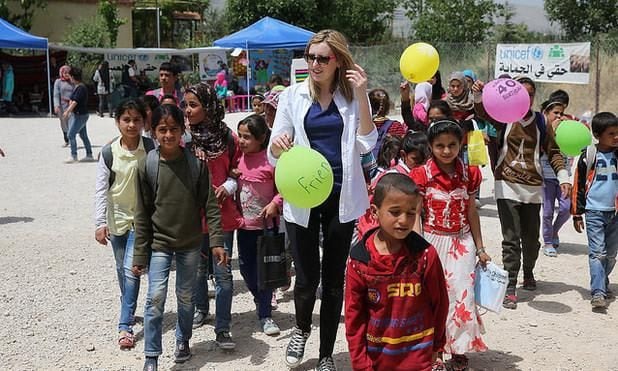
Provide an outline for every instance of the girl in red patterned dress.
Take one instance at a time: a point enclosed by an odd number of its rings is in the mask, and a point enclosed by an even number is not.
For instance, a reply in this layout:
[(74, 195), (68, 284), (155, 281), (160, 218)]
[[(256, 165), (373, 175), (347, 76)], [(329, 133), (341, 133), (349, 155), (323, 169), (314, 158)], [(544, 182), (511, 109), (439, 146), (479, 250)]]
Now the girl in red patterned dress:
[(485, 351), (487, 347), (480, 336), (484, 331), (482, 322), (476, 307), (474, 295), (474, 274), (477, 258), (483, 266), (490, 258), (485, 252), (481, 234), (479, 217), (475, 205), (475, 195), (478, 191), (483, 178), (478, 167), (465, 165), (458, 156), (462, 143), (463, 133), (458, 124), (450, 120), (442, 120), (432, 124), (428, 131), (428, 141), (432, 156), (425, 165), (413, 169), (410, 175), (423, 195), (423, 209), (424, 213), (423, 228), (425, 239), (436, 248), (444, 269), (450, 303), (446, 326), (446, 343), (443, 351), (452, 355), (450, 363), (453, 369), (462, 370), (467, 368), (468, 360), (464, 353)]

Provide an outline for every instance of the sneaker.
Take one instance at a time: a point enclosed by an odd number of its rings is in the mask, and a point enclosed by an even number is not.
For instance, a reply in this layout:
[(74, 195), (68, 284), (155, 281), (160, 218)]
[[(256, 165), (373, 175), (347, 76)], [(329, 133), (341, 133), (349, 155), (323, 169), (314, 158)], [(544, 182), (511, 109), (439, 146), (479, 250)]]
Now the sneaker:
[(76, 163), (78, 162), (77, 158), (71, 157), (70, 157), (65, 160), (64, 159), (64, 163), (69, 164)]
[(227, 331), (222, 331), (216, 335), (216, 344), (222, 349), (227, 350), (231, 350), (235, 348), (236, 344), (233, 340), (231, 334)]
[(320, 359), (316, 368), (314, 369), (317, 371), (335, 371), (337, 370), (333, 359), (331, 356), (327, 356)]
[(86, 156), (80, 160), (78, 161), (81, 162), (96, 162), (97, 160), (93, 158), (93, 157), (91, 154), (90, 156)]
[(68, 147), (70, 145), (68, 144), (70, 143), (66, 142), (61, 146), (64, 148)]
[(595, 294), (592, 299), (591, 301), (591, 305), (593, 310), (598, 309), (606, 309), (607, 307), (607, 302), (603, 294)]
[(176, 363), (183, 363), (191, 358), (191, 352), (190, 348), (189, 343), (188, 341), (177, 341), (176, 344), (176, 349), (174, 353), (175, 358), (174, 361)]
[(507, 309), (516, 309), (517, 307), (517, 296), (514, 294), (508, 294), (508, 292), (503, 301), (503, 307)]
[(522, 288), (525, 290), (531, 291), (535, 291), (537, 288), (537, 283), (536, 281), (533, 277), (531, 278), (524, 279)]
[(194, 314), (194, 316), (192, 326), (193, 329), (196, 329), (202, 326), (207, 322), (208, 318), (208, 313), (202, 311), (196, 310)]
[(157, 371), (158, 369), (158, 357), (146, 357), (144, 364), (143, 371)]
[(557, 257), (557, 251), (554, 245), (550, 244), (545, 244), (543, 248), (543, 254), (549, 257)]
[(304, 356), (305, 346), (308, 339), (310, 335), (310, 332), (303, 332), (300, 328), (295, 327), (293, 331), (292, 336), (286, 350), (285, 364), (290, 368), (294, 368), (300, 365)]
[(271, 336), (280, 334), (280, 329), (273, 319), (269, 317), (260, 320), (260, 321), (264, 334)]
[(278, 304), (276, 295), (276, 291), (273, 291), (271, 299), (271, 306), (272, 310), (276, 310), (278, 308)]

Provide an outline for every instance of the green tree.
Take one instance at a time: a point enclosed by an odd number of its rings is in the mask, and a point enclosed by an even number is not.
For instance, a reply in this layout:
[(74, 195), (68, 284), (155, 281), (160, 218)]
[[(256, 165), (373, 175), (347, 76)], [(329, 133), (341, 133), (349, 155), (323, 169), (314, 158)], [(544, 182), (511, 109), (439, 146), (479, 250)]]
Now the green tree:
[(103, 20), (106, 26), (111, 48), (112, 47), (115, 47), (117, 42), (119, 27), (126, 23), (126, 19), (120, 17), (118, 12), (117, 3), (115, 0), (102, 0), (99, 4), (99, 13)]
[(528, 29), (527, 25), (520, 23), (516, 25), (513, 21), (515, 14), (513, 7), (506, 1), (503, 8), (499, 13), (504, 20), (502, 24), (496, 24), (494, 27), (494, 37), (497, 42), (504, 43), (523, 43), (532, 41), (531, 37), (532, 33)]
[(387, 34), (397, 0), (383, 0), (379, 2), (374, 0), (290, 0), (286, 1), (276, 0), (264, 0), (260, 1), (248, 0), (228, 0), (226, 12), (230, 30), (239, 30), (259, 20), (265, 15), (284, 21), (288, 23), (314, 31), (326, 28), (336, 29), (346, 35), (351, 42), (363, 42), (380, 40)]
[(608, 33), (618, 28), (618, 0), (545, 0), (544, 6), (550, 21), (559, 23), (568, 38), (573, 40), (600, 33)]
[(8, 7), (8, 0), (0, 0), (0, 17), (21, 28), (28, 32), (31, 28), (34, 14), (37, 9), (44, 9), (47, 5), (47, 0), (20, 0), (19, 3), (21, 12), (14, 14), (11, 13)]
[[(64, 38), (63, 43), (69, 46), (74, 46), (100, 48), (108, 48), (110, 45), (106, 23), (101, 16), (94, 16), (89, 18), (83, 18), (73, 23), (70, 27)], [(70, 51), (67, 56), (69, 64), (82, 67), (84, 81), (87, 81), (93, 75), (96, 68), (101, 59), (101, 55), (85, 53), (81, 53)]]
[(490, 0), (416, 0), (405, 3), (408, 10), (407, 14), (411, 19), (413, 24), (414, 38), (429, 42), (458, 42), (481, 43), (489, 38), (495, 22), (494, 18), (503, 7), (501, 4), (497, 4)]

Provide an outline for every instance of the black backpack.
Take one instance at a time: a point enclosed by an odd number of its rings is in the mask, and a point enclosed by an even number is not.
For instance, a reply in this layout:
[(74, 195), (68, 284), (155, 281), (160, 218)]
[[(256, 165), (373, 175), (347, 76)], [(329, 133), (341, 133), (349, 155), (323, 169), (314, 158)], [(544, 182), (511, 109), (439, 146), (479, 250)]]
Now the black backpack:
[[(103, 158), (106, 166), (110, 172), (108, 190), (112, 186), (115, 180), (116, 173), (112, 170), (113, 160), (113, 155), (111, 145), (117, 138), (116, 136), (110, 143), (105, 145), (102, 149), (100, 154)], [(154, 141), (150, 138), (142, 136), (142, 140), (146, 153), (148, 153), (154, 149), (155, 145)]]

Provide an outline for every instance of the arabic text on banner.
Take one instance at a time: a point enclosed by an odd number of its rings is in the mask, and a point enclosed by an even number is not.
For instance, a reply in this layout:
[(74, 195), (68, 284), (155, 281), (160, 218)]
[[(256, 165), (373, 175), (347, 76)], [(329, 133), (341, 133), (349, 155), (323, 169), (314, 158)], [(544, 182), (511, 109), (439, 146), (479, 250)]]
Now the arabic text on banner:
[(498, 44), (496, 48), (496, 59), (494, 75), (496, 79), (499, 75), (508, 74), (512, 77), (519, 75), (525, 75), (536, 81), (543, 82), (589, 84), (590, 56), (590, 42), (584, 43), (548, 44)]

